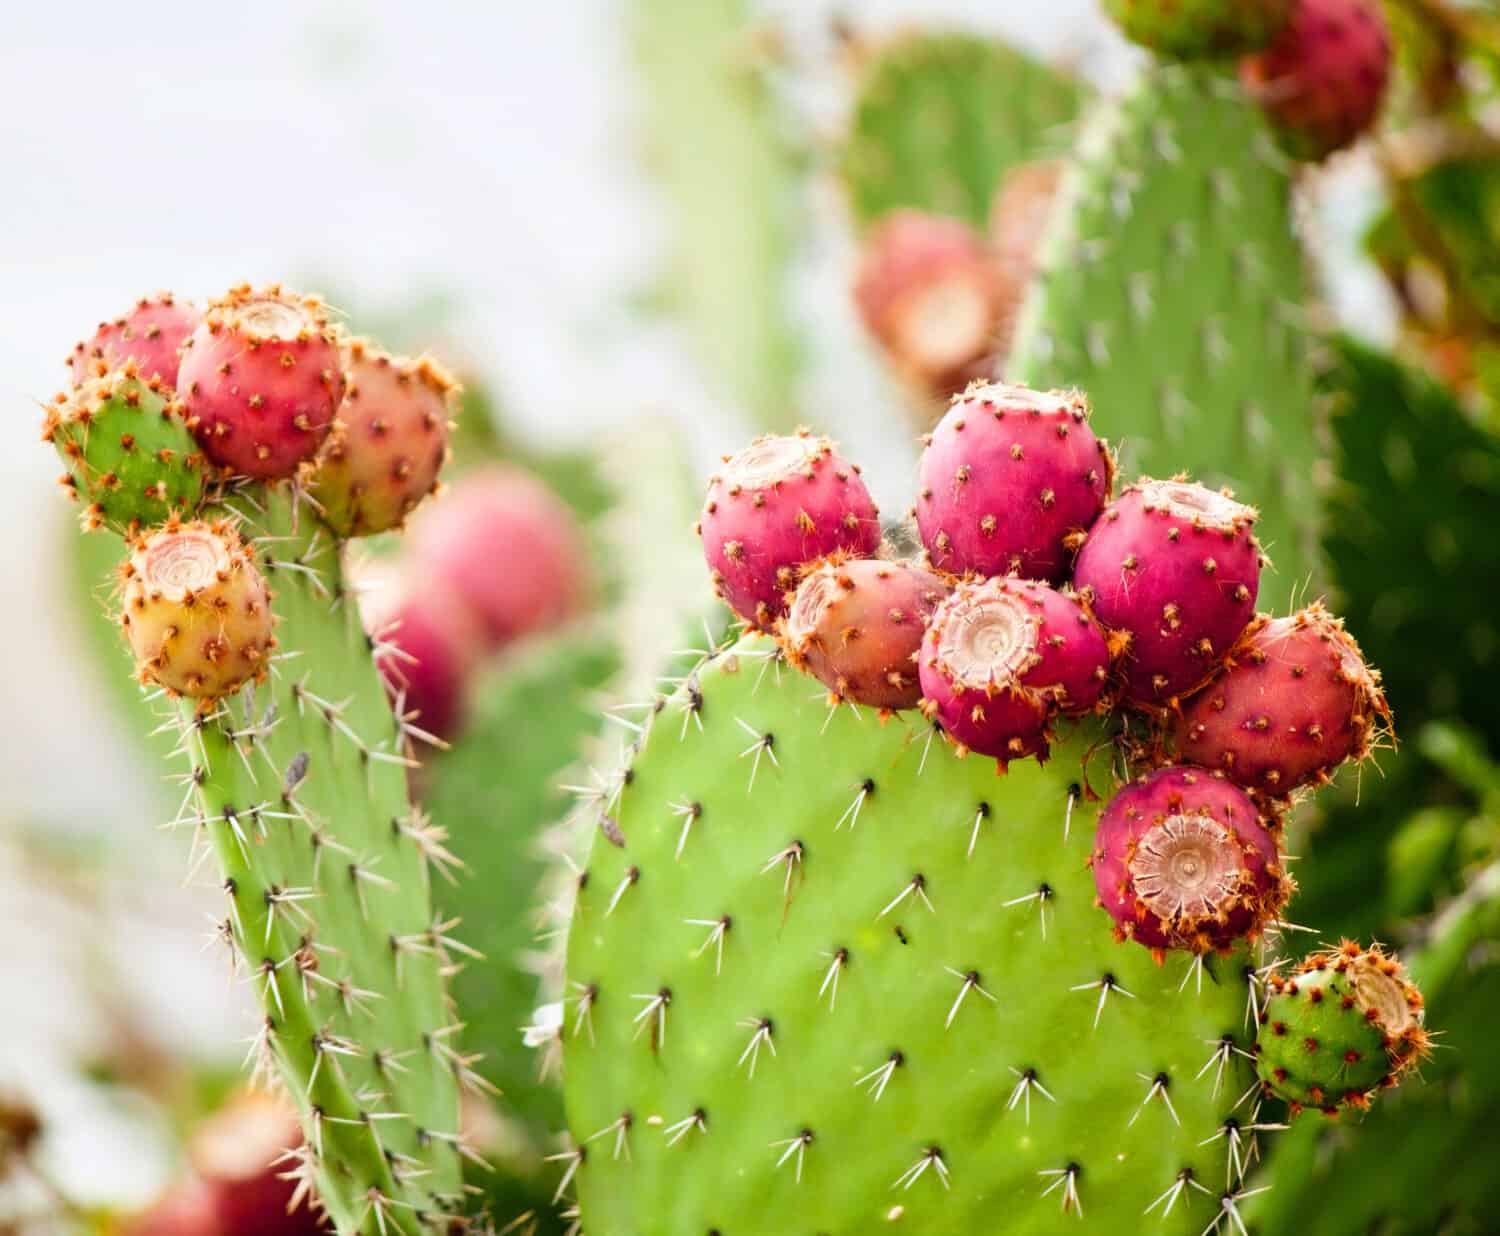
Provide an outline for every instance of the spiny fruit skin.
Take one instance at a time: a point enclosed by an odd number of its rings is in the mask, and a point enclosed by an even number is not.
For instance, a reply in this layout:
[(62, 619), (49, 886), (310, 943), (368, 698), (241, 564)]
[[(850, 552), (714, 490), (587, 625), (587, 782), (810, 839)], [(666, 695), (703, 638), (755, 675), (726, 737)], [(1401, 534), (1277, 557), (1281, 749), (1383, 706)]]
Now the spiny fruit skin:
[(866, 236), (854, 288), (854, 299), (865, 325), (881, 344), (897, 370), (919, 386), (944, 396), (960, 388), (983, 367), (994, 346), (1006, 296), (984, 237), (961, 220), (912, 209), (900, 209), (883, 218)]
[(1383, 102), (1391, 71), (1391, 38), (1379, 5), (1372, 0), (1298, 0), (1290, 21), (1267, 49), (1243, 62), (1240, 76), (1249, 90), (1258, 98), (1283, 146), (1292, 157), (1315, 162), (1350, 144), (1373, 126)]
[(1220, 493), (1180, 478), (1169, 481), (1145, 480), (1127, 488), (1104, 512), (1089, 531), (1074, 567), (1073, 585), (1090, 600), (1095, 615), (1107, 628), (1127, 634), (1125, 703), (1157, 709), (1198, 687), (1210, 676), (1253, 616), (1263, 556), (1251, 530), (1258, 512)]
[(933, 615), (918, 659), (924, 710), (959, 747), (996, 758), (1001, 764), (1033, 753), (1045, 761), (1048, 750), (1048, 727), (1055, 715), (1080, 716), (1096, 708), (1108, 679), (1110, 656), (1104, 633), (1077, 600), (1040, 582), (1001, 578), (961, 582)]
[(336, 421), (320, 457), (311, 489), (327, 523), (342, 537), (370, 535), (398, 527), (421, 500), (437, 488), (438, 475), (447, 458), (450, 417), (458, 386), (454, 379), (430, 358), (411, 359), (393, 356), (360, 338), (346, 341), (342, 353), (346, 384)]
[(475, 621), (461, 601), (444, 588), (425, 584), (409, 589), (375, 624), (377, 647), (376, 663), (403, 716), (408, 717), (421, 729), (443, 740), (457, 735), (466, 717), (470, 682), (483, 650), (483, 639)]
[(1256, 619), (1232, 649), (1224, 670), (1205, 689), (1187, 700), (1173, 719), (1174, 744), (1181, 759), (1223, 771), (1226, 777), (1247, 788), (1284, 796), (1300, 786), (1325, 780), (1343, 762), (1367, 757), (1379, 723), (1390, 724), (1391, 713), (1379, 685), (1379, 673), (1367, 666), (1356, 642), (1340, 620), (1317, 601), (1290, 617)]
[(204, 499), (206, 466), (201, 452), (187, 426), (181, 407), (159, 378), (142, 379), (134, 360), (57, 396), (47, 413), (42, 437), (54, 445), (68, 470), (60, 481), (72, 496), (83, 503), (82, 522), (87, 530), (105, 526), (126, 534), (164, 521), (172, 514), (191, 515)]
[(417, 570), (444, 584), (478, 622), (488, 649), (548, 629), (580, 611), (587, 594), (587, 552), (584, 536), (571, 509), (540, 480), (517, 468), (495, 465), (470, 472), (412, 522), (410, 555)]
[(1399, 961), (1374, 944), (1367, 950), (1346, 939), (1341, 946), (1309, 955), (1291, 976), (1271, 975), (1269, 995), (1262, 1008), (1256, 1046), (1256, 1068), (1266, 1090), (1299, 1109), (1311, 1106), (1334, 1116), (1344, 1107), (1366, 1108), (1375, 1090), (1395, 1085), (1400, 1076), (1418, 1063), (1429, 1051), (1421, 994), (1407, 978)]
[(1197, 59), (1240, 55), (1261, 49), (1285, 26), (1296, 0), (1105, 0), (1105, 8), (1127, 37), (1160, 55), (1182, 59)]
[(274, 640), (269, 590), (249, 551), (230, 523), (182, 522), (172, 518), (165, 526), (138, 537), (129, 560), (122, 565), (123, 589), (120, 621), (144, 682), (159, 684), (170, 693), (201, 700), (215, 699), (235, 692), (247, 681), (264, 678)]
[(1066, 164), (1060, 160), (1040, 160), (1016, 165), (1007, 172), (992, 200), (987, 224), (988, 240), (1001, 289), (1001, 312), (996, 331), (993, 372), (1002, 373), (1024, 297), (1039, 266), (1039, 253)]
[(958, 397), (927, 439), (920, 463), (916, 516), (921, 539), (935, 568), (954, 573), (1013, 574), (1056, 582), (1066, 576), (1070, 561), (1069, 540), (1092, 525), (1110, 494), (1114, 466), (1107, 446), (1089, 428), (1087, 400), (1077, 392), (1044, 392), (998, 383), (974, 383)]
[(710, 480), (698, 530), (717, 594), (750, 626), (768, 632), (785, 612), (788, 593), (795, 588), (803, 565), (839, 551), (859, 558), (875, 554), (881, 539), (878, 512), (857, 469), (836, 453), (832, 442), (802, 430), (794, 435), (760, 437), (735, 456), (725, 458), (723, 470)]
[(896, 710), (915, 707), (921, 700), (916, 658), (926, 626), (939, 602), (949, 593), (949, 585), (934, 574), (907, 563), (870, 559), (848, 559), (836, 554), (806, 569), (781, 625), (781, 643), (791, 663), (820, 680), (835, 698), (880, 709)]
[(310, 1236), (331, 1230), (305, 1195), (298, 1196), (295, 1180), (284, 1177), (289, 1165), (286, 1156), (304, 1143), (295, 1110), (282, 1100), (256, 1091), (236, 1095), (194, 1134), (189, 1155), (198, 1177), (210, 1188), (216, 1225), (225, 1236)]
[(209, 305), (202, 321), (185, 342), (178, 377), (178, 392), (195, 424), (197, 436), (210, 460), (235, 473), (266, 480), (287, 478), (317, 453), (328, 434), (343, 395), (344, 380), (337, 334), (320, 299), (293, 294), (276, 285), (258, 291), (242, 285)]
[(178, 381), (180, 348), (200, 322), (201, 315), (194, 305), (164, 292), (152, 297), (142, 297), (129, 312), (111, 321), (101, 322), (92, 338), (76, 345), (68, 360), (74, 384), (80, 384), (134, 359), (143, 378), (157, 378), (169, 388), (175, 388)]
[(1158, 770), (1120, 791), (1099, 818), (1091, 861), (1099, 899), (1115, 923), (1117, 936), (1156, 950), (1180, 948), (1199, 953), (1228, 950), (1240, 938), (1256, 935), (1285, 905), (1293, 886), (1284, 872), (1274, 829), (1278, 821), (1264, 817), (1256, 803), (1241, 789), (1200, 767), (1172, 766)]

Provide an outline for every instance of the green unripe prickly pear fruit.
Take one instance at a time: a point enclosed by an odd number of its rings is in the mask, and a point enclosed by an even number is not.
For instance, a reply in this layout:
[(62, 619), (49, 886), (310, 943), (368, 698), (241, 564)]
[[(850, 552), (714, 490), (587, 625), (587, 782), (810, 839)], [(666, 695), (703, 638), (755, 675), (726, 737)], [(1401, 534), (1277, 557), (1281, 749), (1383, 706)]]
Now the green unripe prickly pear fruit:
[(134, 361), (89, 380), (65, 394), (59, 394), (47, 411), (42, 437), (53, 444), (68, 469), (61, 481), (70, 494), (85, 504), (81, 522), (89, 529), (105, 526), (123, 534), (164, 522), (171, 515), (192, 515), (203, 500), (207, 467), (178, 404), (159, 378), (141, 379)]
[(1290, 977), (1271, 976), (1271, 993), (1262, 1010), (1256, 1048), (1257, 1070), (1267, 1091), (1290, 1102), (1294, 1108), (1315, 1107), (1335, 1116), (1343, 1107), (1365, 1108), (1376, 1090), (1391, 1086), (1428, 1053), (1428, 1037), (1423, 1027), (1423, 1000), (1398, 961), (1374, 944), (1367, 950), (1348, 940), (1336, 948), (1309, 955)]

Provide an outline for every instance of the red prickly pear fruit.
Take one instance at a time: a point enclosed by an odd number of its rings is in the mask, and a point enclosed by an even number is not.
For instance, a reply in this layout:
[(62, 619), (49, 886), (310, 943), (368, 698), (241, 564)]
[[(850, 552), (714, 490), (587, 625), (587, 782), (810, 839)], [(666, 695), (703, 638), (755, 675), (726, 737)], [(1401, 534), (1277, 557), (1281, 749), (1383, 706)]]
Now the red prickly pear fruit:
[(305, 1196), (297, 1197), (297, 1182), (284, 1176), (291, 1168), (286, 1158), (304, 1144), (295, 1111), (279, 1100), (266, 1095), (246, 1093), (233, 1098), (195, 1133), (189, 1155), (198, 1175), (210, 1191), (219, 1229), (226, 1236), (307, 1236), (332, 1230)]
[(924, 712), (963, 748), (996, 758), (1002, 763), (1031, 754), (1046, 758), (1048, 725), (1055, 715), (1077, 716), (1096, 709), (1108, 679), (1110, 656), (1105, 635), (1078, 600), (1039, 582), (1002, 578), (960, 582), (931, 618), (918, 659)]
[(1159, 54), (1180, 59), (1210, 59), (1244, 54), (1261, 49), (1284, 27), (1291, 13), (1294, 0), (1105, 0), (1105, 8), (1129, 39)]
[(189, 1179), (174, 1186), (145, 1211), (126, 1222), (120, 1230), (119, 1236), (243, 1236), (243, 1234), (226, 1230), (219, 1220), (215, 1190), (200, 1179)]
[(1294, 158), (1315, 162), (1350, 144), (1375, 125), (1391, 74), (1391, 38), (1379, 5), (1372, 0), (1298, 0), (1290, 20), (1267, 49), (1241, 63), (1241, 76), (1245, 86), (1259, 101), (1284, 149)]
[(1222, 771), (1230, 780), (1250, 789), (1283, 796), (1301, 785), (1321, 781), (1347, 760), (1361, 760), (1369, 754), (1379, 724), (1390, 725), (1391, 713), (1380, 686), (1380, 675), (1366, 664), (1358, 645), (1338, 618), (1317, 601), (1292, 616), (1273, 619), (1264, 616), (1251, 623), (1231, 651), (1225, 668), (1205, 689), (1187, 700), (1172, 724), (1177, 752), (1182, 759)]
[(790, 662), (825, 684), (835, 698), (886, 710), (913, 708), (921, 701), (916, 659), (923, 634), (935, 608), (949, 591), (949, 585), (933, 574), (907, 563), (867, 559), (850, 559), (835, 555), (807, 568), (781, 624), (781, 641)]
[(1077, 392), (1038, 392), (1022, 386), (976, 383), (954, 401), (926, 441), (919, 468), (917, 527), (933, 566), (950, 573), (1011, 574), (1056, 582), (1066, 576), (1071, 557), (1070, 543), (1095, 521), (1113, 486), (1113, 462), (1107, 446), (1090, 430), (1087, 400)]
[(141, 377), (148, 381), (155, 378), (174, 390), (178, 380), (180, 348), (200, 322), (201, 315), (195, 306), (165, 291), (153, 297), (142, 297), (128, 313), (108, 322), (101, 322), (92, 337), (75, 345), (69, 359), (74, 385), (103, 375), (133, 359)]
[(1277, 819), (1265, 817), (1249, 794), (1206, 769), (1190, 766), (1164, 767), (1121, 790), (1099, 817), (1091, 861), (1099, 900), (1115, 922), (1117, 935), (1156, 950), (1183, 948), (1199, 954), (1229, 948), (1238, 938), (1256, 935), (1280, 913), (1295, 885), (1284, 872), (1275, 832)]
[(551, 628), (580, 610), (587, 593), (587, 550), (584, 536), (571, 509), (538, 479), (516, 468), (492, 466), (470, 473), (420, 513), (411, 530), (411, 554), (419, 572), (446, 585), (477, 621), (488, 649)]
[(786, 610), (787, 596), (796, 586), (802, 566), (838, 551), (856, 557), (873, 556), (882, 539), (877, 512), (857, 468), (837, 454), (831, 441), (802, 431), (794, 435), (761, 437), (733, 457), (725, 457), (723, 471), (711, 478), (698, 529), (716, 593), (750, 626), (769, 633)]
[(436, 738), (446, 741), (456, 736), (467, 717), (468, 685), (484, 651), (484, 641), (473, 614), (447, 587), (424, 584), (381, 608), (383, 613), (368, 624), (376, 641), (375, 661), (400, 716)]
[(249, 550), (229, 523), (182, 522), (173, 516), (165, 525), (136, 539), (130, 558), (122, 566), (122, 626), (137, 663), (142, 682), (163, 687), (168, 693), (207, 701), (236, 692), (246, 681), (264, 679), (274, 641), (270, 591)]
[(397, 358), (359, 338), (346, 341), (342, 354), (346, 385), (335, 423), (320, 457), (310, 490), (327, 523), (342, 537), (371, 535), (397, 527), (427, 494), (436, 490), (439, 473), (448, 456), (448, 440), (452, 402), (459, 388), (455, 380), (430, 358)]
[(854, 287), (854, 302), (867, 328), (880, 343), (897, 371), (917, 386), (940, 395), (949, 394), (982, 371), (993, 350), (1006, 296), (999, 273), (981, 235), (962, 220), (902, 208), (884, 217), (866, 236)]
[(993, 372), (1003, 372), (1020, 309), (1039, 262), (1039, 252), (1065, 165), (1061, 160), (1044, 160), (1017, 165), (1008, 171), (992, 199), (988, 223), (988, 238), (1001, 288), (1001, 310), (993, 346)]
[(203, 449), (212, 462), (232, 472), (265, 480), (290, 477), (319, 450), (330, 429), (343, 395), (343, 374), (337, 334), (320, 299), (292, 294), (275, 285), (259, 292), (242, 286), (210, 304), (202, 321), (184, 343), (177, 387)]
[(1095, 616), (1125, 644), (1125, 703), (1142, 708), (1162, 707), (1205, 683), (1253, 616), (1263, 555), (1250, 529), (1258, 513), (1221, 492), (1179, 478), (1169, 481), (1144, 480), (1127, 488), (1090, 528), (1074, 567), (1073, 584), (1091, 603)]

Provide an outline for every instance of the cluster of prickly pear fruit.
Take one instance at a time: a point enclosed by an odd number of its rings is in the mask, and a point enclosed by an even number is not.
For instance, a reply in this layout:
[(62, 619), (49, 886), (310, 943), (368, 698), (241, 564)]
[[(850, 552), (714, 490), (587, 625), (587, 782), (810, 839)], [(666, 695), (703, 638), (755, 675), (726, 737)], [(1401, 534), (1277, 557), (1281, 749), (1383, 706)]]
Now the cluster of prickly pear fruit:
[(588, 593), (586, 540), (573, 511), (538, 478), (515, 466), (491, 465), (462, 477), (442, 500), (416, 518), (390, 590), (375, 587), (364, 603), (367, 626), (382, 640), (381, 670), (415, 724), (445, 741), (458, 735), (470, 711), (470, 690), (478, 667), (522, 639), (548, 631), (581, 611)]
[[(119, 620), (143, 683), (165, 699), (165, 727), (178, 731), (184, 796), (177, 821), (218, 857), (226, 906), (220, 932), (263, 1011), (251, 1056), (257, 1077), (282, 1083), (303, 1125), (300, 1138), (276, 1132), (282, 1165), (251, 1164), (259, 1185), (227, 1179), (221, 1162), (202, 1167), (203, 1186), (173, 1198), (149, 1230), (271, 1231), (268, 1218), (233, 1212), (240, 1204), (282, 1210), (290, 1193), (312, 1199), (341, 1234), (427, 1231), (459, 1206), (467, 1141), (459, 1122), (459, 1089), (478, 1081), (445, 990), (460, 945), (431, 904), (430, 869), (454, 866), (443, 832), (411, 805), (405, 779), (421, 729), (390, 701), (376, 664), (391, 649), (362, 631), (342, 559), (347, 539), (395, 529), (436, 485), (446, 455), (453, 383), (433, 360), (398, 358), (344, 332), (319, 300), (275, 286), (234, 288), (201, 311), (170, 297), (144, 300), (73, 353), (74, 387), (48, 408), (45, 434), (67, 465), (66, 488), (85, 505), (85, 527), (109, 527), (129, 543), (118, 577)], [(305, 1205), (298, 1221), (308, 1231), (318, 1220)]]
[[(652, 706), (654, 721), (594, 797), (601, 827), (577, 886), (565, 1005), (537, 1022), (534, 1038), (562, 1049), (572, 1147), (559, 1155), (585, 1230), (784, 1230), (860, 1230), (900, 1220), (918, 1230), (1056, 1231), (1059, 1209), (1122, 1231), (1146, 1214), (1189, 1231), (1237, 1223), (1263, 1099), (1357, 1106), (1424, 1049), (1415, 996), (1401, 1024), (1375, 997), (1354, 997), (1368, 1030), (1342, 1053), (1392, 1038), (1378, 1076), (1307, 1048), (1293, 1071), (1279, 1060), (1287, 988), (1260, 954), (1293, 890), (1281, 836), (1288, 795), (1366, 752), (1385, 703), (1347, 634), (1317, 605), (1285, 625), (1305, 638), (1262, 640), (1273, 620), (1252, 620), (1261, 562), (1250, 508), (1185, 479), (1140, 482), (1112, 499), (1113, 461), (1080, 395), (973, 383), (927, 440), (914, 523), (926, 553), (909, 562), (874, 544), (876, 511), (857, 470), (823, 438), (761, 438), (711, 479), (700, 529), (712, 582), (748, 631)], [(1176, 762), (1172, 721), (1206, 694), (1225, 699), (1211, 765)], [(828, 689), (812, 695), (782, 663), (804, 670)], [(1228, 1168), (1203, 1161), (1208, 1145), (1228, 1155)]]

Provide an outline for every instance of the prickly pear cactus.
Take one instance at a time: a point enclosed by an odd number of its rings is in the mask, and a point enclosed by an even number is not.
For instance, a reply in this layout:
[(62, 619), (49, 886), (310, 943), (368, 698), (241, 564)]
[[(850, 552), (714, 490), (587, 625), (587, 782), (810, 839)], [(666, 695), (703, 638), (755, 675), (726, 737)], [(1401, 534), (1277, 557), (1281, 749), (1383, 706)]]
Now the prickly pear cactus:
[(1032, 287), (1020, 316), (1006, 369), (1008, 378), (1041, 386), (1078, 384), (1110, 412), (1112, 435), (1120, 445), (1122, 475), (1172, 476), (1190, 446), (1196, 479), (1251, 495), (1263, 514), (1257, 533), (1277, 568), (1262, 583), (1262, 603), (1280, 607), (1316, 573), (1318, 422), (1302, 305), (1306, 303), (1301, 253), (1292, 230), (1288, 171), (1254, 106), (1232, 79), (1207, 69), (1160, 65), (1146, 72), (1127, 97), (1102, 107), (1093, 116), (1063, 182)]
[[(1104, 1232), (1165, 1217), (1164, 1230), (1200, 1231), (1238, 1186), (1255, 1134), (1254, 1106), (1234, 1106), (1251, 1083), (1247, 1019), (1260, 996), (1244, 953), (1158, 966), (1147, 949), (1113, 940), (1087, 865), (1098, 804), (1086, 789), (1082, 764), (1096, 730), (1084, 726), (1043, 766), (1028, 760), (998, 779), (991, 762), (962, 759), (913, 711), (882, 722), (844, 706), (831, 713), (814, 683), (779, 664), (770, 641), (750, 638), (710, 660), (658, 712), (640, 750), (609, 791), (606, 822), (587, 863), (571, 933), (563, 1033), (574, 1172), (587, 1231), (942, 1231), (1056, 1232), (1069, 1214)], [(1102, 755), (1091, 779), (1111, 779)]]

